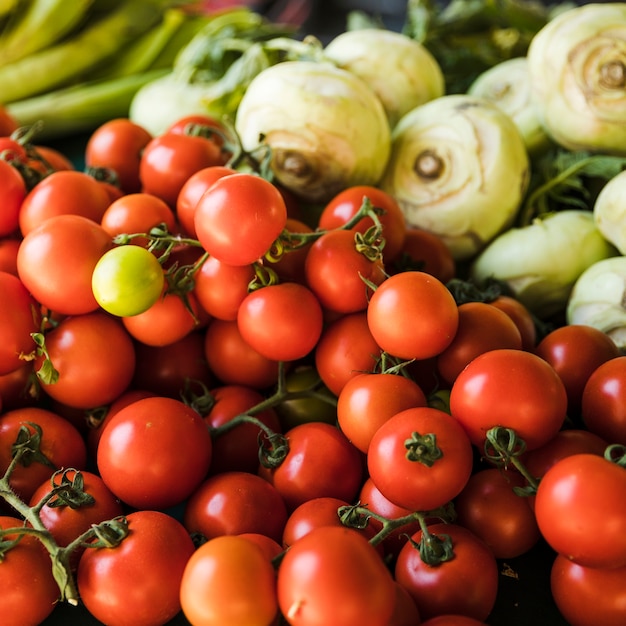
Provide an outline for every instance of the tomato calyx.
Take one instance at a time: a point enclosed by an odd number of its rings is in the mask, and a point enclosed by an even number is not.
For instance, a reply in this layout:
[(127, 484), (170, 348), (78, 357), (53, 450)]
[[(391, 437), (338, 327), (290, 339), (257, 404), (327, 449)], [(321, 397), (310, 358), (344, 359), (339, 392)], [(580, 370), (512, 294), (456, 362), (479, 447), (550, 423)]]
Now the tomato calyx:
[[(7, 470), (11, 472), (19, 464), (25, 467), (29, 466), (33, 463), (37, 462), (52, 468), (56, 469), (53, 463), (43, 453), (40, 449), (42, 433), (42, 428), (37, 424), (32, 422), (28, 422), (21, 426), (19, 430), (15, 441), (12, 445), (12, 461)], [(29, 425), (32, 430), (29, 429)]]
[(604, 458), (609, 461), (621, 467), (626, 468), (626, 445), (620, 444), (610, 444), (606, 449), (604, 454)]
[[(40, 510), (45, 505), (54, 508), (65, 506), (75, 509), (85, 506), (89, 506), (95, 504), (95, 498), (90, 494), (84, 491), (84, 479), (81, 471), (71, 469), (58, 470), (51, 478), (52, 488), (36, 506), (36, 510)], [(55, 480), (58, 475), (61, 481), (57, 484)], [(70, 473), (74, 475), (70, 479)]]
[(419, 462), (428, 467), (432, 467), (437, 460), (443, 457), (443, 453), (436, 443), (436, 437), (434, 433), (429, 433), (422, 435), (417, 432), (412, 432), (411, 436), (405, 440), (404, 445), (407, 449), (406, 456), (407, 460), (414, 462)]

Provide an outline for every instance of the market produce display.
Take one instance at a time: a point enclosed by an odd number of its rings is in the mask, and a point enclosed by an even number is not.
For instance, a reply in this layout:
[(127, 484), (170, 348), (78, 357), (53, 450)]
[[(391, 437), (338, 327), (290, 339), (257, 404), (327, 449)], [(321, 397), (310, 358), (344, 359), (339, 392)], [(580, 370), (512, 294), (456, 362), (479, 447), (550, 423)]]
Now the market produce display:
[(544, 6), (528, 0), (435, 2), (409, 0), (402, 32), (388, 30), (377, 16), (354, 11), (340, 34), (325, 43), (296, 22), (270, 20), (262, 11), (235, 5), (212, 12), (201, 2), (95, 0), (72, 3), (15, 0), (0, 4), (0, 520), (1, 622), (7, 626), (69, 624), (121, 626), (494, 626), (616, 626), (626, 623), (626, 375), (624, 226), (626, 3)]

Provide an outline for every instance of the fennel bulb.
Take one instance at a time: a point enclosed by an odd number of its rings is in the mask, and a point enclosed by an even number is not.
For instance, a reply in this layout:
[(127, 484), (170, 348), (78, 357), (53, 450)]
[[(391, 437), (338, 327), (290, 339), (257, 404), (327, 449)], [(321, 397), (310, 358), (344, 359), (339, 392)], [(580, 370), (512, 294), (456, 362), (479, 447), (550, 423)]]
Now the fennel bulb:
[(516, 57), (499, 63), (481, 73), (468, 88), (467, 93), (474, 96), (487, 98), (510, 115), (520, 132), (529, 153), (537, 154), (549, 146), (551, 142), (540, 121), (536, 107), (531, 98), (531, 87), (528, 66), (528, 61), (526, 57)]
[(490, 277), (505, 282), (517, 298), (539, 317), (547, 317), (564, 311), (574, 283), (586, 269), (599, 260), (615, 256), (619, 253), (601, 234), (595, 225), (592, 213), (586, 210), (573, 209), (560, 211), (537, 218), (527, 226), (511, 229), (497, 237), (475, 259), (470, 270), (471, 277), (478, 284), (484, 284)]
[(423, 44), (401, 33), (383, 29), (365, 28), (356, 30), (348, 30), (338, 35), (327, 44), (324, 50), (324, 55), (338, 66), (354, 73), (366, 81), (378, 96), (383, 104), (392, 128), (403, 115), (417, 106), (445, 94), (444, 75), (436, 59)]
[(235, 127), (245, 151), (253, 151), (264, 144), (271, 149), (271, 168), (278, 182), (304, 200), (323, 203), (347, 187), (357, 185), (376, 185), (382, 175), (390, 153), (390, 129), (382, 103), (366, 83), (359, 77), (328, 62), (298, 60), (279, 63), (262, 71), (251, 81), (240, 102), (235, 119)]
[(626, 155), (626, 3), (617, 2), (608, 4), (593, 3), (569, 9), (556, 15), (532, 39), (527, 53), (532, 93), (543, 126), (556, 143), (570, 150), (585, 150)]
[(392, 132), (392, 152), (380, 186), (398, 200), (409, 225), (430, 231), (442, 238), (456, 260), (465, 260), (472, 257), (497, 235), (512, 224), (529, 183), (529, 158), (522, 136), (510, 116), (489, 100), (464, 94), (442, 96), (417, 107), (402, 117)]
[(621, 254), (626, 254), (626, 171), (622, 171), (607, 182), (597, 195), (593, 208), (593, 213), (596, 225), (599, 230), (608, 241), (615, 245)]
[(566, 319), (568, 324), (584, 324), (595, 327), (610, 336), (623, 352), (626, 348), (626, 257), (621, 256), (611, 258), (598, 261), (585, 270), (574, 284), (566, 309)]

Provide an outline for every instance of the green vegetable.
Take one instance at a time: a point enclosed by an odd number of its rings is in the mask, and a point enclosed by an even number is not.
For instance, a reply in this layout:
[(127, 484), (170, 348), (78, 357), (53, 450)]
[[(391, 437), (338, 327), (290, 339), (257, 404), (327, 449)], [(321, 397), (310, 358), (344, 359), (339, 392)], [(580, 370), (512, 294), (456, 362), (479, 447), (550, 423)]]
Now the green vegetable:
[(626, 171), (622, 171), (608, 181), (598, 194), (593, 207), (593, 213), (596, 226), (603, 236), (617, 248), (621, 254), (626, 254)]

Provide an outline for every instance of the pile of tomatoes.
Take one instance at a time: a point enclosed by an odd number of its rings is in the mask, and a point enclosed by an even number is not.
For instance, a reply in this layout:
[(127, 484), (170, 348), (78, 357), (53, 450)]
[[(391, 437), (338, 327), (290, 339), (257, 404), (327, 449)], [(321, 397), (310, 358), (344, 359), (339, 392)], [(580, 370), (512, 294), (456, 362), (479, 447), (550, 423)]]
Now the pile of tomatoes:
[(3, 505), (0, 573), (4, 625), (41, 624), (59, 600), (82, 604), (98, 620), (110, 625), (156, 626), (180, 617), (194, 626), (417, 626), (474, 626), (487, 623), (498, 596), (500, 560), (521, 556), (543, 541), (555, 552), (550, 589), (560, 612), (574, 626), (623, 624), (626, 581), (626, 473), (622, 466), (626, 434), (626, 359), (607, 335), (588, 326), (542, 326), (520, 302), (500, 291), (481, 292), (464, 282), (447, 247), (429, 233), (408, 226), (395, 199), (373, 186), (350, 187), (316, 208), (308, 206), (268, 177), (256, 156), (241, 154), (231, 130), (206, 117), (184, 118), (156, 138), (128, 119), (111, 120), (93, 132), (86, 145), (84, 172), (56, 149), (44, 148), (5, 117), (0, 133), (0, 301), (0, 464)]

